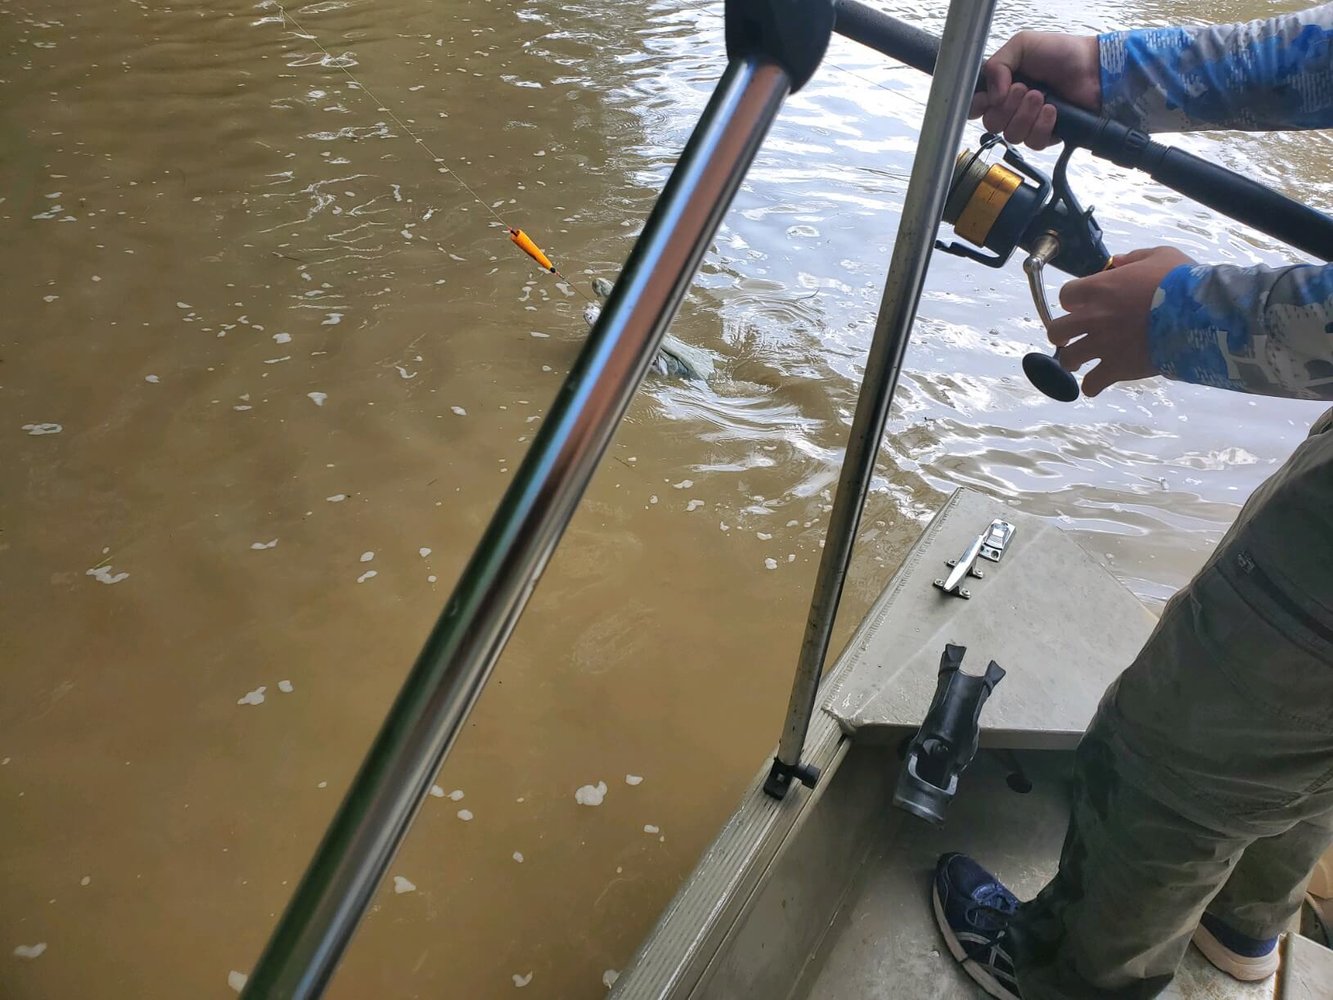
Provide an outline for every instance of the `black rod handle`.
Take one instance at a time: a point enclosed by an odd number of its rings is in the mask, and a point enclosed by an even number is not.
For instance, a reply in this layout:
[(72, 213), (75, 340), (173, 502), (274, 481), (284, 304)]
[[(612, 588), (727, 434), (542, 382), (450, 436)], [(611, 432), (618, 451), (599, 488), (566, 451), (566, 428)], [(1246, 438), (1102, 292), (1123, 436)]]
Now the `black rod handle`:
[(1309, 205), (1297, 202), (1258, 182), (1175, 147), (1163, 147), (1165, 154), (1147, 171), (1153, 179), (1191, 199), (1325, 261), (1333, 261), (1333, 220)]
[[(1322, 260), (1333, 260), (1333, 218), (1255, 181), (1185, 151), (1156, 142), (1145, 133), (1097, 115), (1047, 94), (1045, 100), (1058, 110), (1054, 136), (1068, 144), (1086, 148), (1097, 157), (1148, 173), (1153, 179), (1187, 197)], [(937, 37), (855, 0), (838, 0), (834, 31), (926, 73), (933, 72), (939, 45)], [(1044, 92), (1044, 86), (1019, 77), (1020, 81)], [(978, 79), (977, 89), (984, 89), (984, 80)]]

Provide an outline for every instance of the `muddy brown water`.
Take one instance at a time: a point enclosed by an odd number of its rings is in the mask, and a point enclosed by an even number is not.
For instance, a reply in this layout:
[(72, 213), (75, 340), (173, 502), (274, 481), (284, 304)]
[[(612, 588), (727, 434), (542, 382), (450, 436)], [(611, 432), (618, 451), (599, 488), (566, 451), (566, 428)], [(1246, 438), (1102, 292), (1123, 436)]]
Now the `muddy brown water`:
[[(646, 4), (328, 0), (294, 9), (335, 63), (264, 3), (0, 0), (0, 656), (0, 996), (11, 999), (229, 997), (231, 973), (248, 971), (585, 333), (582, 292), (535, 271), (492, 226), (492, 217), (339, 70), (342, 64), (400, 116), (501, 217), (534, 233), (577, 287), (615, 273), (722, 65), (720, 5), (667, 0)], [(626, 962), (776, 739), (836, 474), (905, 186), (928, 81), (838, 39), (816, 81), (790, 101), (709, 254), (673, 332), (714, 354), (719, 374), (709, 386), (650, 381), (643, 389), (328, 993), (337, 997), (597, 997)], [(995, 272), (937, 254), (874, 488), (838, 635), (844, 638), (930, 512), (954, 486), (974, 486), (1067, 527), (1148, 602), (1161, 602), (1201, 563), (1249, 491), (1287, 454), (1319, 407), (1150, 382), (1063, 407), (1028, 389), (1017, 361), (1040, 336), (1015, 265)], [(1143, 181), (1082, 158), (1072, 173), (1117, 250), (1168, 242), (1216, 262), (1294, 260), (1290, 252)], [(1184, 137), (1182, 144), (1330, 208), (1326, 136)], [(997, 17), (996, 40), (1021, 26), (1077, 29), (1258, 15), (1293, 4), (1008, 4)], [(942, 4), (895, 0), (885, 7), (938, 31)], [(601, 805), (579, 805), (575, 790), (605, 782)]]

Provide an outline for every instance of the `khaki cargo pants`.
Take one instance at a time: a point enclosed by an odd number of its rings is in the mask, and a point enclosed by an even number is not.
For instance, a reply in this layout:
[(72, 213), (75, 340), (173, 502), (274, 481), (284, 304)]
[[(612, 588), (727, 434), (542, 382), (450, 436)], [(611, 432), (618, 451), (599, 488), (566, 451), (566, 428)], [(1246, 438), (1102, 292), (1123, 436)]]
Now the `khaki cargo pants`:
[(1281, 933), (1298, 910), (1312, 869), (1333, 840), (1333, 429), (1331, 409), (1280, 471), (1257, 490), (1200, 574), (1169, 602), (1154, 632), (1135, 661), (1108, 690), (1077, 752), (1072, 814), (1057, 877), (1022, 910), (1014, 929), (1020, 987), (1024, 1000), (1147, 1000), (1166, 988), (1205, 909), (1245, 934), (1262, 939)]

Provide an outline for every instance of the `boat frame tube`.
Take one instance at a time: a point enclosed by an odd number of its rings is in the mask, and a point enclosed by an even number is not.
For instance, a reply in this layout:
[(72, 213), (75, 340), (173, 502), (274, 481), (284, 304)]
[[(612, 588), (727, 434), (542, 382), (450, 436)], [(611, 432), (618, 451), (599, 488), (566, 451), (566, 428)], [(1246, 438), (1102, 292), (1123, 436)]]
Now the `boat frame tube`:
[(739, 56), (732, 57), (642, 232), (605, 307), (411, 671), (243, 992), (251, 1000), (321, 996), (370, 900), (496, 662), (648, 366), (756, 152), (793, 85), (793, 76), (775, 61), (755, 53)]
[(782, 799), (794, 778), (812, 787), (819, 775), (800, 761), (862, 512), (903, 361), (946, 198), (989, 31), (995, 0), (951, 0), (939, 49), (917, 149), (852, 426), (817, 576), (782, 735), (764, 791)]

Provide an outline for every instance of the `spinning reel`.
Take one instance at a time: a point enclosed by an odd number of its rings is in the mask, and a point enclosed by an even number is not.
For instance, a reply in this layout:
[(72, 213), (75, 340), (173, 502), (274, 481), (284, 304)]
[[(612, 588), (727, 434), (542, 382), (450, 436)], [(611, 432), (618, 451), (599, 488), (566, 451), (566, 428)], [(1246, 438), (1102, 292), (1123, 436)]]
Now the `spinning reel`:
[[(936, 242), (937, 249), (999, 269), (1019, 247), (1028, 252), (1024, 265), (1037, 314), (1048, 331), (1053, 319), (1044, 286), (1044, 270), (1048, 264), (1072, 276), (1087, 276), (1109, 268), (1112, 263), (1091, 208), (1083, 209), (1069, 186), (1066, 171), (1074, 146), (1066, 145), (1050, 178), (1029, 163), (999, 135), (986, 133), (977, 151), (964, 151), (958, 158), (943, 215), (958, 236), (972, 245)], [(1081, 392), (1075, 376), (1062, 366), (1055, 356), (1034, 352), (1023, 357), (1023, 369), (1030, 382), (1047, 396), (1066, 403), (1077, 399)], [(1004, 149), (1000, 161), (988, 160), (984, 154), (997, 147)]]

